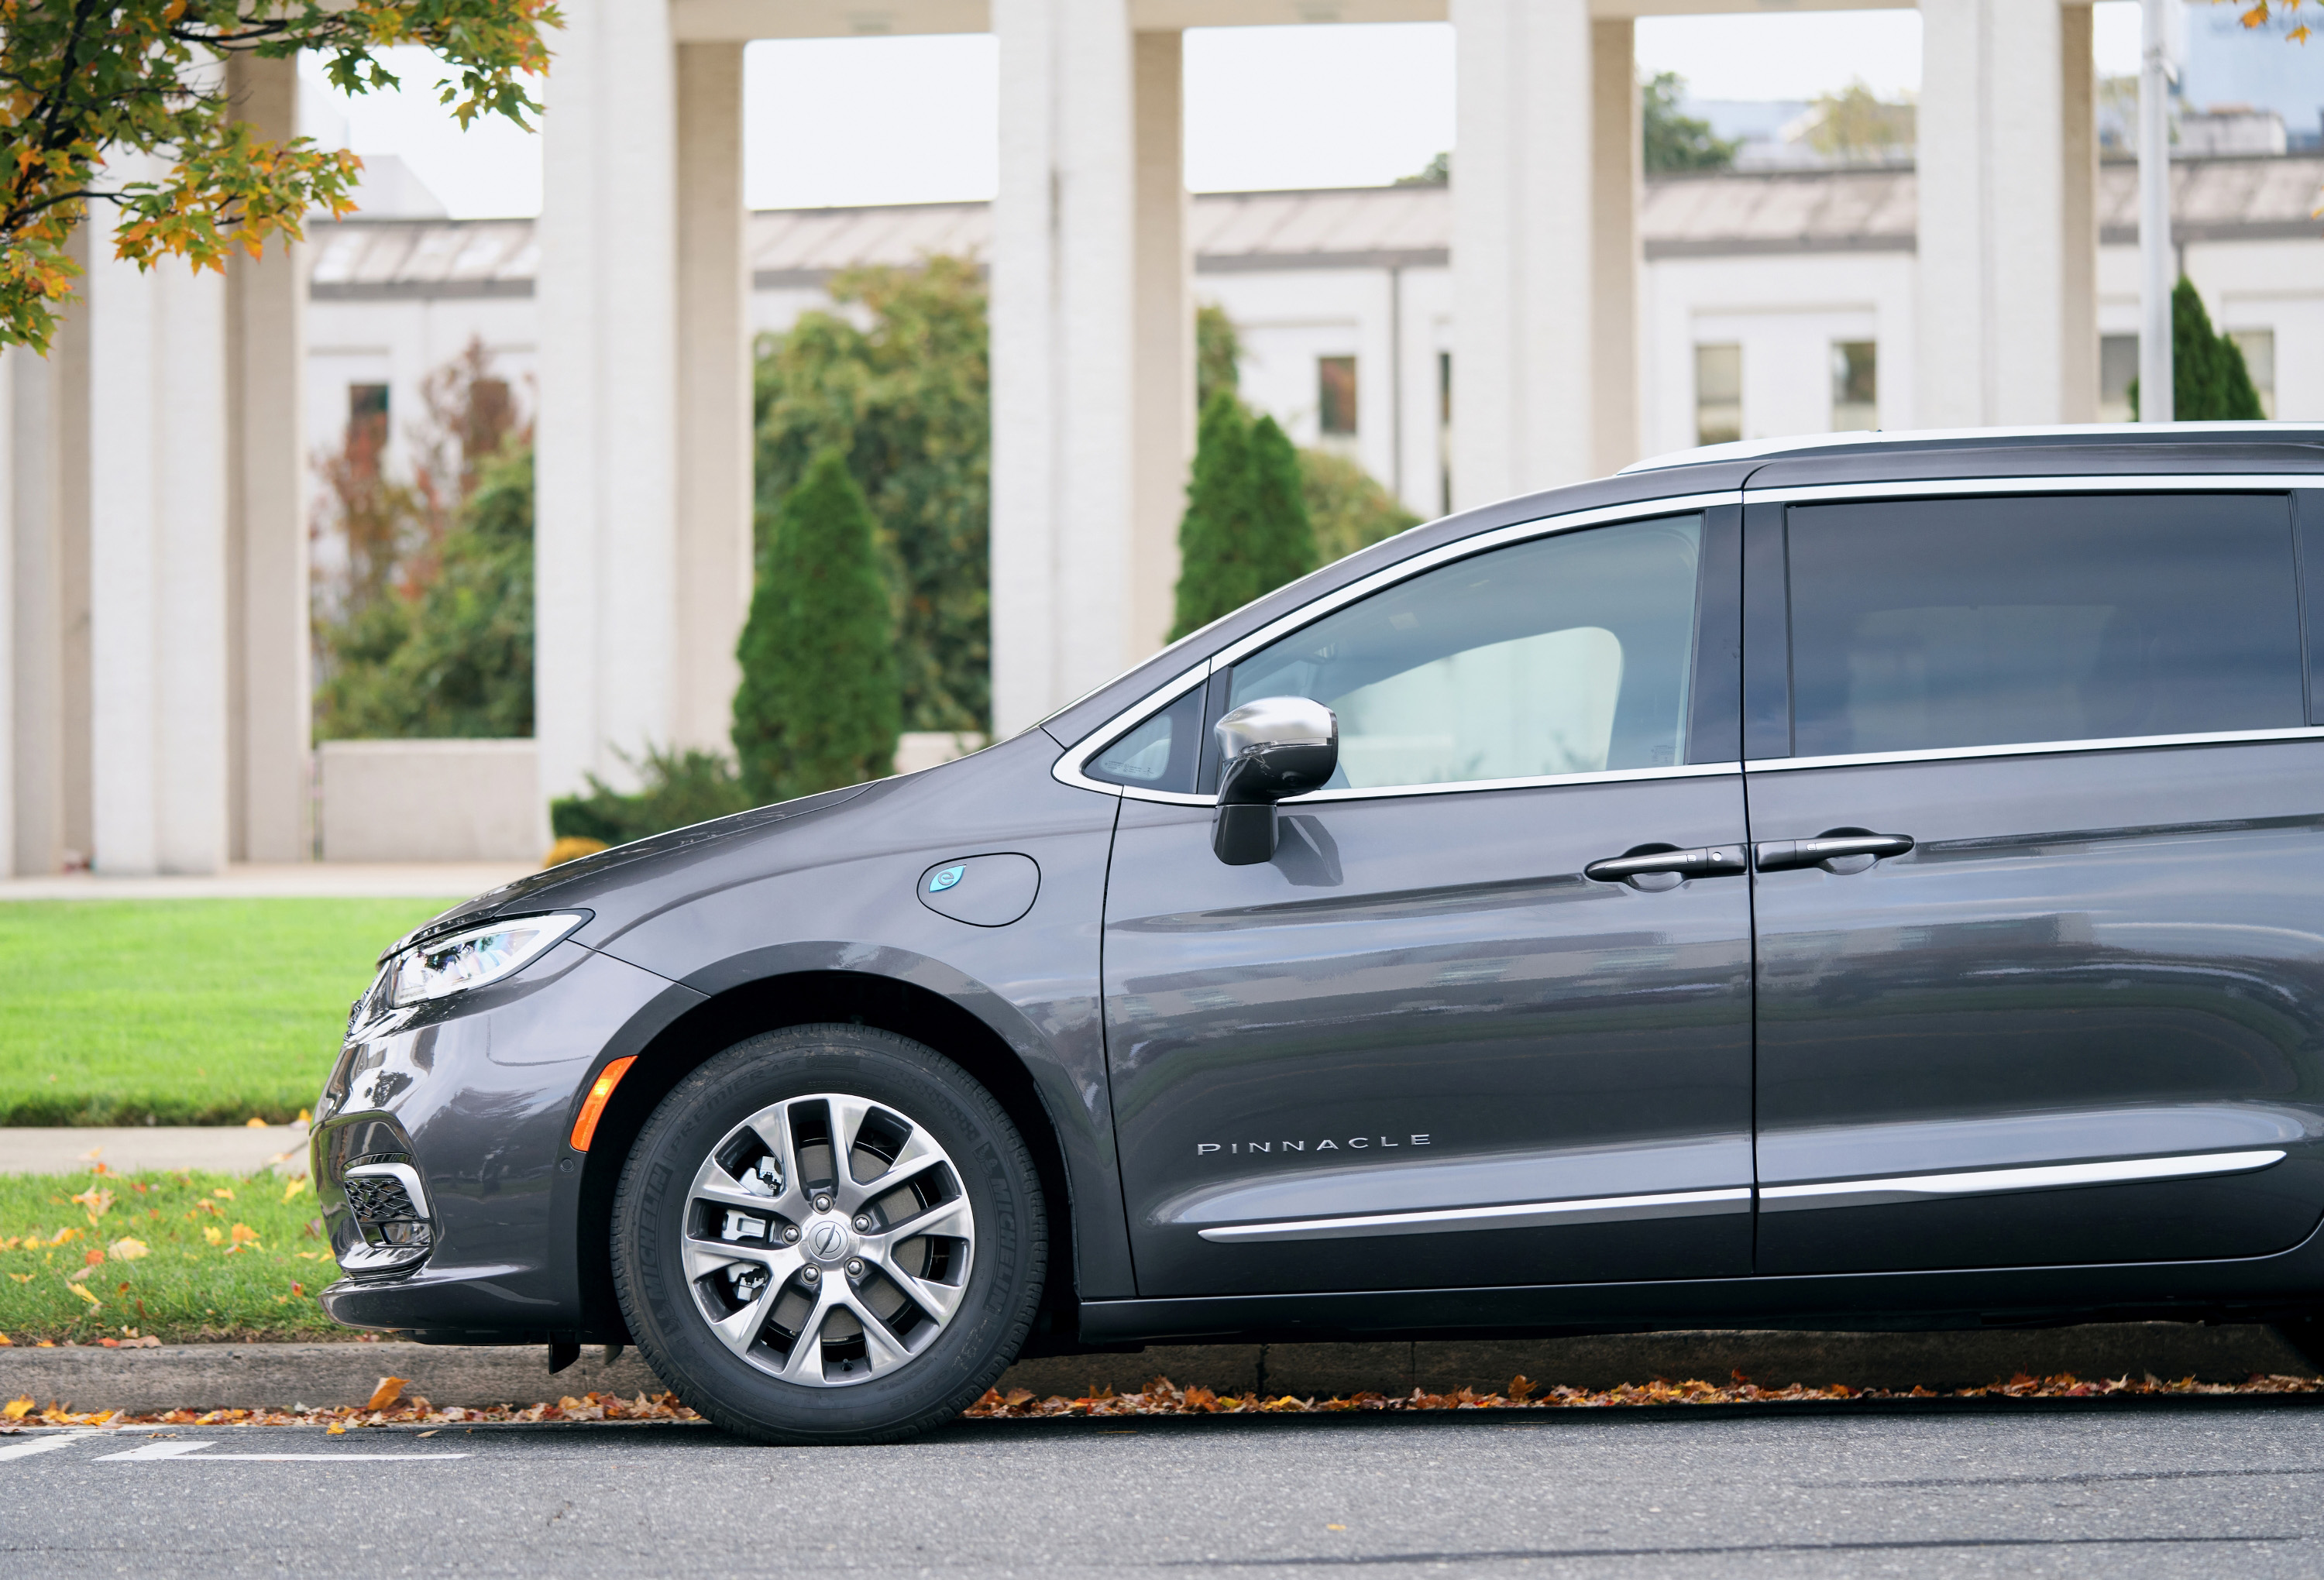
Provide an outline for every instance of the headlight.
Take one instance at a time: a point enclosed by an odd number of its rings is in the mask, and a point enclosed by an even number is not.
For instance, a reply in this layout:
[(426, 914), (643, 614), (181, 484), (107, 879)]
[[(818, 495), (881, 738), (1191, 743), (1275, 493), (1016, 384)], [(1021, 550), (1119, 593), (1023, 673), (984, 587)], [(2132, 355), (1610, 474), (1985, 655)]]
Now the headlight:
[(570, 932), (586, 918), (581, 914), (567, 914), (511, 919), (438, 939), (406, 951), (391, 960), (384, 972), (384, 1006), (398, 1008), (492, 983), (512, 975)]

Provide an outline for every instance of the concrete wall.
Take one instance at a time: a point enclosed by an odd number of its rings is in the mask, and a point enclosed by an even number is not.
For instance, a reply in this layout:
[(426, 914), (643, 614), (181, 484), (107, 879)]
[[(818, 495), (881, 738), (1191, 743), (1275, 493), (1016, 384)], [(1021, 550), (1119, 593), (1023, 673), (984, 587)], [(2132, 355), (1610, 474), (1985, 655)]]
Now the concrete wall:
[(317, 750), (322, 855), (327, 861), (400, 861), (540, 860), (550, 843), (546, 805), (540, 795), (537, 748), (530, 739), (324, 741)]

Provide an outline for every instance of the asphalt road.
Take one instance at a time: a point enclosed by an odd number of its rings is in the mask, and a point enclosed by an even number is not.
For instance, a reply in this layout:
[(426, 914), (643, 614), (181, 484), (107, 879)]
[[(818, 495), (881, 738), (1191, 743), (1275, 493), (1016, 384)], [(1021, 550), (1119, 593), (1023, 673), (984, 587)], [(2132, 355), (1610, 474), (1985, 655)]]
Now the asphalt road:
[(963, 1423), (903, 1447), (815, 1450), (758, 1448), (696, 1426), (554, 1427), (326, 1434), (301, 1428), (79, 1435), (51, 1450), (36, 1436), (0, 1439), (0, 1575), (455, 1574), (572, 1577), (847, 1573), (877, 1575), (1139, 1575), (1671, 1576), (2318, 1576), (2324, 1564), (2324, 1408), (2074, 1411), (2017, 1407), (1952, 1414), (1465, 1415)]

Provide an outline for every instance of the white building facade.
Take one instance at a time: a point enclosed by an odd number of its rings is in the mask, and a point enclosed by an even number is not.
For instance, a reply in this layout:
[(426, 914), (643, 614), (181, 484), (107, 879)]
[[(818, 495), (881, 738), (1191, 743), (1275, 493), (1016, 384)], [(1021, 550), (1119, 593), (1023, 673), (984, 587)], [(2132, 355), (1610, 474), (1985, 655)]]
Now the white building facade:
[[(1646, 181), (1640, 230), (1640, 454), (1661, 453), (1715, 439), (1922, 426), (1915, 385), (1918, 176), (1905, 169), (1672, 175)], [(1222, 307), (1239, 331), (1242, 394), (1282, 422), (1296, 443), (1342, 450), (1424, 517), (1450, 510), (1450, 373), (1459, 312), (1451, 262), (1452, 193), (1442, 186), (1202, 195), (1189, 201), (1194, 300)], [(417, 412), (426, 375), (480, 340), (527, 411), (536, 405), (540, 315), (532, 292), (540, 252), (531, 221), (353, 220), (316, 227), (309, 313), (308, 430), (326, 440), (370, 402)], [(2324, 179), (2324, 156), (2310, 154), (2181, 161), (2175, 170), (2183, 262), (2218, 325), (2240, 343), (2273, 416), (2324, 421), (2324, 300), (2303, 283), (2324, 270), (2324, 225), (2309, 216)], [(908, 267), (932, 253), (983, 260), (992, 243), (990, 205), (958, 203), (752, 213), (747, 223), (749, 332), (782, 334), (802, 312), (830, 308), (826, 283), (839, 270), (865, 265)], [(2137, 326), (2135, 165), (2108, 162), (2098, 174), (2098, 420), (2126, 421)]]
[[(1193, 437), (1194, 304), (1219, 300), (1245, 331), (1245, 390), (1306, 440), (1343, 446), (1424, 514), (1581, 479), (1710, 433), (2097, 419), (2104, 392), (2102, 333), (2131, 311), (2115, 182), (2097, 163), (2089, 6), (2058, 0), (1926, 0), (1919, 170), (1647, 183), (1640, 169), (1633, 31), (1638, 14), (1762, 9), (1755, 0), (570, 0), (547, 95), (545, 211), (537, 225), (343, 225), (222, 283), (93, 275), (88, 306), (49, 361), (10, 355), (8, 443), (5, 822), (14, 869), (43, 872), (78, 850), (101, 871), (191, 870), (304, 853), (306, 464), (344, 421), (350, 385), (386, 386), (392, 411), (414, 412), (419, 378), (479, 335), (521, 390), (530, 377), (539, 439), (538, 761), (542, 798), (626, 773), (622, 752), (722, 743), (750, 577), (749, 338), (816, 299), (819, 273), (845, 262), (911, 260), (873, 233), (931, 230), (990, 269), (994, 417), (992, 559), (995, 726), (1010, 732), (1155, 649), (1168, 622), (1178, 509)], [(1181, 170), (1181, 34), (1191, 26), (1445, 20), (1459, 33), (1459, 180), (1453, 188), (1188, 199)], [(741, 198), (741, 50), (750, 38), (991, 30), (1000, 41), (1001, 180), (991, 207), (753, 217)], [(2190, 272), (2218, 271), (2227, 324), (2299, 336), (2306, 196), (2221, 203), (2281, 234), (2186, 232)], [(290, 75), (247, 61), (254, 119), (288, 115)], [(182, 390), (135, 422), (120, 390)], [(224, 468), (182, 470), (210, 438)], [(2273, 161), (2287, 191), (2315, 174)], [(2305, 409), (2287, 374), (2278, 409)], [(2237, 262), (2258, 245), (2299, 255)]]

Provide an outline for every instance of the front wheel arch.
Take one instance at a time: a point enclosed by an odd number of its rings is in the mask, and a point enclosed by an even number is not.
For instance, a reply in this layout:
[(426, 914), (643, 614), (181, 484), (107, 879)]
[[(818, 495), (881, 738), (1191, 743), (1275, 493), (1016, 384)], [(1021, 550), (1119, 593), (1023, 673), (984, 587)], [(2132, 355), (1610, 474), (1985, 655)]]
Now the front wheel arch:
[(808, 971), (766, 978), (729, 988), (687, 1012), (650, 1039), (608, 1102), (583, 1163), (576, 1221), (575, 1255), (585, 1342), (630, 1342), (614, 1291), (611, 1258), (613, 1199), (624, 1162), (654, 1109), (684, 1078), (727, 1048), (757, 1034), (815, 1023), (855, 1024), (896, 1033), (924, 1044), (961, 1067), (999, 1101), (1032, 1156), (1046, 1205), (1049, 1270), (1041, 1311), (1024, 1350), (1028, 1355), (1072, 1346), (1077, 1328), (1073, 1212), (1063, 1154), (1056, 1126), (1024, 1062), (1001, 1037), (970, 1012), (939, 993), (892, 978), (845, 971)]

